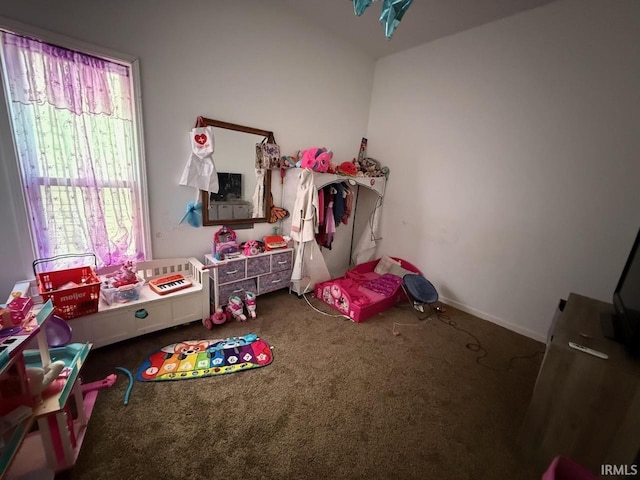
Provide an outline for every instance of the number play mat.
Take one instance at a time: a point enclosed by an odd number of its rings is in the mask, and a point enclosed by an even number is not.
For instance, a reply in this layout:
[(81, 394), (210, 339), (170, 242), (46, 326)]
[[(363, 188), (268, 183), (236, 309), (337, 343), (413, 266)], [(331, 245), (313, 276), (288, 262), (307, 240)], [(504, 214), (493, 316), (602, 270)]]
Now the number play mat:
[(204, 377), (232, 373), (266, 366), (272, 362), (273, 358), (271, 347), (267, 342), (259, 338), (254, 334), (248, 334), (244, 336), (213, 340), (191, 340), (169, 345), (150, 355), (144, 362), (137, 372), (136, 377), (139, 381), (159, 381), (178, 380)]

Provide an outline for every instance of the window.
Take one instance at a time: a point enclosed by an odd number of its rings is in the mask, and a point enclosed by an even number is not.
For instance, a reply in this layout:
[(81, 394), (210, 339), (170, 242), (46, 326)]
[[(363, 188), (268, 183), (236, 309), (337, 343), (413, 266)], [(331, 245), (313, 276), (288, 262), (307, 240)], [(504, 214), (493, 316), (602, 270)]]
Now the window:
[(0, 30), (0, 40), (4, 82), (25, 199), (36, 257), (40, 259), (69, 254), (95, 253), (98, 266), (118, 265), (127, 260), (140, 261), (145, 259), (147, 240), (146, 230), (147, 212), (144, 183), (144, 167), (138, 137), (136, 104), (132, 78), (132, 64), (99, 57), (44, 42), (40, 40)]

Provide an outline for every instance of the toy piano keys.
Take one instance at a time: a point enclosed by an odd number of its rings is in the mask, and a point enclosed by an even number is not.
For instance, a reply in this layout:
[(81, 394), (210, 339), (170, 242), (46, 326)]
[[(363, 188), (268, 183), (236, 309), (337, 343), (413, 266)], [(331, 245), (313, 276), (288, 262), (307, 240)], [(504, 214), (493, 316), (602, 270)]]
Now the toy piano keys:
[(152, 290), (158, 294), (163, 295), (177, 291), (191, 286), (192, 282), (186, 278), (181, 274), (175, 274), (154, 279), (149, 281), (149, 285)]

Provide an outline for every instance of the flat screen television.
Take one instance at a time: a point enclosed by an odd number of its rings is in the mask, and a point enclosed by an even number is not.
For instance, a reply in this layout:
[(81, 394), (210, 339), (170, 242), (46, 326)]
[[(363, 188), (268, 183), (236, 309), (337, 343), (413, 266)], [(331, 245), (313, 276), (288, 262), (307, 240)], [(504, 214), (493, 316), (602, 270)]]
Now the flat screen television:
[(243, 195), (242, 188), (242, 174), (236, 173), (224, 173), (218, 172), (219, 192), (210, 194), (210, 201), (226, 202), (227, 201), (241, 200)]
[(640, 232), (639, 230), (618, 282), (613, 295), (614, 314), (602, 316), (603, 329), (606, 336), (624, 344), (632, 355), (640, 355)]

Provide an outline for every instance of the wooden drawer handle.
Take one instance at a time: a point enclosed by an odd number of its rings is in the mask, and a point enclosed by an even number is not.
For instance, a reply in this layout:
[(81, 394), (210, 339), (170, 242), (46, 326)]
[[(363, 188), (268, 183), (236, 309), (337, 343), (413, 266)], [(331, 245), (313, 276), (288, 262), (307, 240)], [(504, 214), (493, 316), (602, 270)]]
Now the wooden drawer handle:
[(276, 279), (278, 280), (274, 280), (270, 283), (274, 284), (279, 283), (283, 280), (281, 279)]
[(237, 268), (236, 270), (225, 272), (227, 275), (231, 275), (236, 273), (238, 272)]
[(239, 293), (244, 291), (244, 288), (240, 288), (238, 289), (231, 292), (233, 293)]
[(281, 265), (286, 264), (289, 262), (287, 261), (279, 261), (278, 264)]

